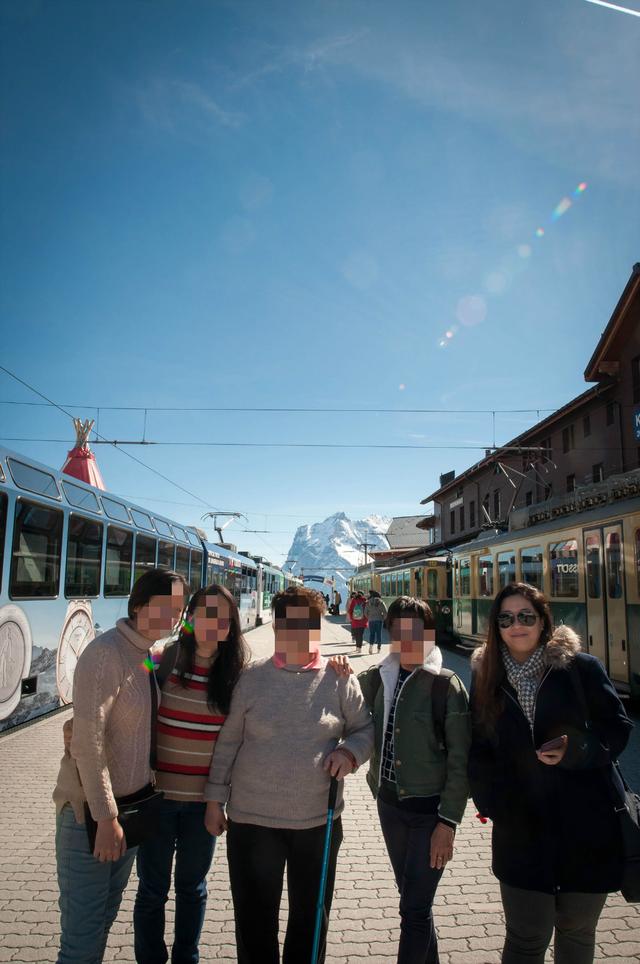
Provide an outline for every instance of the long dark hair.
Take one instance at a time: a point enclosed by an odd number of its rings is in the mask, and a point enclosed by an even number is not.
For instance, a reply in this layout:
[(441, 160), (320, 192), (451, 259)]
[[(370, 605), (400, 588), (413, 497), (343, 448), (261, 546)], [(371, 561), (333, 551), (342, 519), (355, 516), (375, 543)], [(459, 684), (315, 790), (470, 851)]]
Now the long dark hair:
[[(191, 621), (198, 606), (205, 602), (207, 596), (220, 596), (228, 603), (230, 611), (230, 625), (228, 634), (225, 640), (219, 643), (218, 650), (209, 672), (207, 690), (207, 701), (211, 709), (217, 708), (224, 714), (228, 713), (233, 691), (241, 673), (249, 661), (249, 651), (242, 632), (237, 602), (227, 588), (218, 584), (212, 584), (196, 591), (190, 599), (186, 613), (187, 620)], [(187, 687), (187, 674), (192, 673), (195, 664), (196, 646), (195, 633), (186, 631), (182, 626), (178, 639), (178, 654), (176, 662), (176, 670), (182, 686)]]
[(493, 731), (497, 719), (503, 707), (503, 702), (498, 689), (504, 670), (500, 650), (501, 637), (498, 622), (498, 618), (503, 600), (514, 595), (519, 595), (526, 598), (542, 621), (541, 644), (545, 645), (553, 636), (553, 623), (548, 601), (540, 590), (527, 583), (517, 582), (508, 584), (497, 595), (490, 610), (488, 634), (480, 658), (475, 661), (476, 666), (474, 684), (474, 707), (477, 718), (489, 731)]

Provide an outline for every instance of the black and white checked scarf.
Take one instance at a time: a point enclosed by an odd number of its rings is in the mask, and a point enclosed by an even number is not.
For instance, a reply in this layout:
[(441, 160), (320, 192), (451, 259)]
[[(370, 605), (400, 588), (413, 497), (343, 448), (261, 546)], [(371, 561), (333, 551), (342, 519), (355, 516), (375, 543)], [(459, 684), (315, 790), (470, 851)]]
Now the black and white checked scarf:
[(526, 661), (522, 663), (516, 662), (505, 643), (500, 643), (500, 649), (503, 662), (509, 683), (516, 691), (519, 702), (531, 726), (533, 725), (533, 718), (536, 694), (544, 669), (545, 664), (544, 660), (545, 646), (538, 647)]

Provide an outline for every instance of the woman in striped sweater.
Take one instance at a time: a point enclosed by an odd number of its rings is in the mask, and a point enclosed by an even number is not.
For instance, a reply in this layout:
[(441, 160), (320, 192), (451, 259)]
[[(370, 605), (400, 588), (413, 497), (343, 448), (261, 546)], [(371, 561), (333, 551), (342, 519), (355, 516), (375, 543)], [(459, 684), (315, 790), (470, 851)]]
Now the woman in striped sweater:
[(176, 897), (175, 928), (171, 964), (195, 964), (199, 959), (198, 944), (204, 917), (207, 896), (206, 877), (212, 862), (215, 840), (205, 827), (203, 793), (217, 739), (229, 709), (233, 689), (248, 659), (248, 651), (243, 638), (237, 605), (231, 593), (222, 586), (215, 584), (199, 590), (191, 598), (178, 640), (166, 646), (158, 672), (162, 695), (157, 721), (157, 788), (164, 792), (162, 822), (159, 834), (139, 847), (137, 862), (139, 885), (134, 911), (135, 954), (138, 964), (163, 964), (169, 957), (164, 937), (166, 904), (171, 884), (172, 869), (175, 855), (174, 885)]

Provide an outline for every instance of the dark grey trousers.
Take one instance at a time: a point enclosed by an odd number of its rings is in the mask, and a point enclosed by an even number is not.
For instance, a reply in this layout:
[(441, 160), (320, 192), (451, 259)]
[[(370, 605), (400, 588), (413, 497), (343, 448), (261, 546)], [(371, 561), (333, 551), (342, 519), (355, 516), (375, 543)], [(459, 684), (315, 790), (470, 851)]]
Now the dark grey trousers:
[(555, 964), (593, 964), (597, 924), (608, 895), (587, 893), (560, 893), (555, 895), (515, 888), (501, 882), (500, 887), (506, 922), (506, 937), (501, 964), (544, 964), (545, 954), (555, 929)]

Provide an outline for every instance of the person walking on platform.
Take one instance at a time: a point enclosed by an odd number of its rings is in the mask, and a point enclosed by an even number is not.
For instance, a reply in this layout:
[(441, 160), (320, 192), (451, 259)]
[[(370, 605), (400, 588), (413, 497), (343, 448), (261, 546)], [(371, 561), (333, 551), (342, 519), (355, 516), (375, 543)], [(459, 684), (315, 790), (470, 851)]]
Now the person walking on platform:
[(351, 626), (352, 637), (355, 643), (357, 652), (361, 652), (363, 643), (364, 633), (368, 623), (365, 613), (366, 599), (362, 592), (356, 591), (352, 595), (347, 608), (347, 613)]
[(368, 620), (369, 628), (369, 654), (373, 654), (373, 648), (377, 643), (377, 651), (381, 652), (382, 632), (383, 622), (387, 614), (387, 608), (378, 592), (371, 589), (365, 608), (365, 614)]
[[(183, 613), (187, 586), (182, 576), (168, 570), (152, 569), (141, 576), (134, 585), (128, 601), (128, 619), (119, 619), (115, 628), (97, 636), (85, 649), (76, 666), (73, 685), (74, 725), (70, 750), (65, 752), (53, 796), (57, 811), (56, 848), (57, 872), (60, 892), (61, 936), (57, 964), (99, 964), (103, 958), (110, 928), (115, 920), (138, 848), (129, 847), (119, 818), (118, 798), (152, 794), (154, 708), (158, 697), (150, 653), (153, 643), (170, 635)], [(95, 842), (90, 845), (90, 830), (95, 831)]]
[[(311, 960), (319, 883), (323, 859), (328, 791), (332, 775), (341, 780), (369, 758), (373, 742), (373, 724), (355, 676), (337, 676), (320, 654), (320, 631), (324, 602), (320, 594), (306, 588), (292, 587), (275, 595), (272, 602), (275, 639), (275, 655), (252, 663), (243, 673), (235, 689), (230, 711), (217, 743), (204, 796), (207, 802), (206, 826), (216, 836), (228, 829), (227, 849), (239, 964), (279, 964), (278, 924), (285, 866), (287, 871), (289, 910), (283, 957), (284, 964), (300, 964)], [(327, 925), (332, 899), (337, 857), (342, 838), (340, 815), (344, 807), (340, 783), (331, 840), (319, 962), (324, 962)]]
[(335, 610), (334, 615), (339, 616), (340, 614), (340, 609), (342, 602), (342, 598), (341, 594), (339, 590), (335, 590), (334, 595), (334, 602)]
[(433, 898), (446, 865), (452, 859), (456, 829), (464, 814), (468, 795), (467, 764), (471, 730), (467, 693), (459, 677), (442, 669), (442, 654), (435, 644), (435, 623), (429, 606), (419, 598), (399, 597), (389, 607), (386, 624), (391, 640), (390, 654), (379, 664), (358, 675), (364, 698), (374, 717), (375, 739), (367, 780), (376, 800), (382, 830), (400, 895), (401, 928), (397, 964), (439, 964), (437, 938), (432, 915)]
[(592, 964), (596, 927), (608, 894), (621, 888), (623, 867), (619, 821), (612, 802), (612, 763), (625, 748), (632, 725), (600, 661), (581, 651), (579, 637), (568, 627), (553, 628), (548, 601), (539, 590), (525, 583), (512, 583), (498, 593), (490, 611), (487, 642), (474, 653), (471, 695), (473, 738), (469, 762), (470, 786), (479, 813), (492, 819), (492, 869), (499, 881), (506, 922), (502, 964), (542, 964), (555, 928), (555, 964)]
[(171, 886), (172, 868), (175, 860), (175, 930), (171, 958), (172, 964), (198, 964), (198, 945), (205, 914), (207, 897), (206, 877), (212, 862), (216, 838), (207, 831), (204, 820), (206, 807), (203, 794), (215, 746), (229, 709), (233, 690), (248, 660), (248, 649), (243, 638), (237, 603), (226, 587), (214, 584), (196, 591), (190, 601), (178, 640), (166, 645), (157, 673), (162, 692), (157, 721), (157, 760), (156, 787), (163, 792), (158, 833), (138, 847), (137, 868), (139, 882), (134, 911), (135, 952), (137, 964), (163, 964), (169, 957), (165, 940), (165, 906)]

